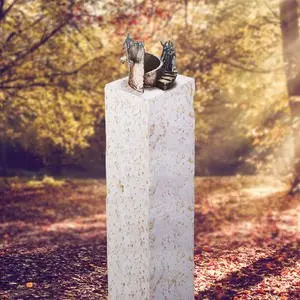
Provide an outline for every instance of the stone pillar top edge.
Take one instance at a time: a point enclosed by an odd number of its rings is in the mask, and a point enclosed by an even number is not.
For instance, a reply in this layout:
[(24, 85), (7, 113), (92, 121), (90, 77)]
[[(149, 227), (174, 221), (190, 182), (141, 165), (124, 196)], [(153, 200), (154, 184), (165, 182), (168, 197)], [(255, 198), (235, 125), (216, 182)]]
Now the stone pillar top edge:
[(132, 95), (133, 96), (137, 96), (140, 98), (146, 99), (150, 99), (155, 98), (155, 97), (169, 94), (175, 91), (181, 92), (181, 87), (186, 85), (190, 85), (194, 93), (195, 89), (195, 82), (194, 78), (182, 75), (177, 75), (177, 76), (174, 87), (168, 90), (164, 91), (157, 88), (156, 87), (152, 88), (146, 88), (144, 92), (145, 93), (140, 93), (132, 89), (128, 84), (128, 77), (125, 77), (111, 82), (106, 84), (105, 87), (105, 92), (109, 92), (107, 91), (113, 89), (117, 91), (125, 92)]

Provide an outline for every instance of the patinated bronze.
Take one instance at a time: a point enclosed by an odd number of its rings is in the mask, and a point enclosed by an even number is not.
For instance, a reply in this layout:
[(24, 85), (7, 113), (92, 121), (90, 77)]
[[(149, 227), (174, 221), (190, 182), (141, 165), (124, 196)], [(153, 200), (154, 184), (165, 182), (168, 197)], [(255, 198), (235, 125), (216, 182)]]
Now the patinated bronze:
[(145, 51), (143, 43), (133, 40), (128, 34), (123, 44), (125, 51), (125, 56), (121, 57), (121, 62), (123, 63), (127, 62), (129, 67), (129, 75), (128, 84), (134, 89), (140, 92), (144, 92), (144, 87), (157, 87), (163, 90), (166, 90), (172, 87), (175, 81), (177, 75), (176, 66), (176, 55), (174, 46), (171, 41), (165, 42), (166, 43), (161, 42), (163, 49), (161, 58), (158, 57)]
[(158, 80), (156, 84), (157, 87), (163, 90), (165, 90), (170, 89), (173, 85), (175, 81), (177, 75), (176, 64), (176, 54), (175, 50), (174, 45), (171, 41), (164, 42), (166, 43), (160, 42), (163, 47), (162, 56), (161, 54), (161, 59), (163, 63), (163, 70), (164, 70), (162, 75)]

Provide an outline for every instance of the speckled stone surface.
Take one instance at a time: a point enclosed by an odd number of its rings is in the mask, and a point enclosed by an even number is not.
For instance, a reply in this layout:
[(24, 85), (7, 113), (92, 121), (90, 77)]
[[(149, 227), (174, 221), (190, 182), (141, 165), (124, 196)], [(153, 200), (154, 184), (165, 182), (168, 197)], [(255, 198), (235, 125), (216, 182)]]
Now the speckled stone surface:
[(107, 147), (106, 152), (107, 191), (107, 242), (109, 299), (118, 300), (169, 299), (194, 300), (193, 272), (194, 264), (193, 256), (194, 236), (194, 120), (193, 98), (195, 87), (193, 78), (178, 75), (175, 86), (170, 90), (163, 91), (156, 88), (148, 89), (142, 94), (130, 89), (126, 78), (106, 84), (105, 90)]

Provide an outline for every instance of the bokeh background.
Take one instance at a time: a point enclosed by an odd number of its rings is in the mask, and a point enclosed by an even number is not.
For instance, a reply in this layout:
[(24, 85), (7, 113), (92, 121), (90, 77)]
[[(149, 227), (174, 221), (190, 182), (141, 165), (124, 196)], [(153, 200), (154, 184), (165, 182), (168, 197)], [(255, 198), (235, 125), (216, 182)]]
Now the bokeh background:
[(21, 175), (104, 176), (105, 140), (104, 87), (106, 83), (127, 75), (127, 66), (121, 65), (119, 59), (122, 54), (122, 46), (126, 33), (145, 43), (146, 50), (157, 55), (161, 54), (160, 40), (171, 40), (175, 43), (177, 54), (177, 66), (179, 73), (196, 78), (197, 87), (195, 101), (196, 123), (196, 175), (214, 175), (251, 174), (259, 173), (288, 174), (293, 150), (290, 137), (291, 129), (282, 50), (282, 40), (278, 0), (222, 0), (124, 1), (73, 1), (69, 0), (53, 1), (0, 1), (4, 6), (1, 11), (9, 10), (1, 20), (0, 35), (0, 137), (1, 156), (0, 171), (2, 175)]
[(106, 299), (107, 294), (105, 146), (104, 84), (128, 75), (127, 66), (120, 63), (123, 42), (128, 32), (134, 38), (145, 43), (146, 51), (160, 56), (162, 49), (160, 41), (172, 40), (176, 46), (178, 72), (195, 78), (197, 87), (195, 98), (196, 141), (194, 285), (196, 299), (299, 299), (300, 251), (300, 197), (298, 184), (300, 180), (300, 53), (299, 29), (300, 5), (297, 0), (19, 0), (0, 0), (0, 299), (86, 299), (93, 300)]

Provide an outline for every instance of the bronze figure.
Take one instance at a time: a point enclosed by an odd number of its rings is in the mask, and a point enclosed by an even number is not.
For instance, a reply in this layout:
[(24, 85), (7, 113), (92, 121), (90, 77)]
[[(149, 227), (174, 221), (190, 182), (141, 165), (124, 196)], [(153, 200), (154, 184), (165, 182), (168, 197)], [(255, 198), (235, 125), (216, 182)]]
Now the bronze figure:
[(128, 34), (123, 45), (126, 55), (120, 58), (122, 63), (127, 62), (129, 67), (129, 75), (128, 84), (134, 89), (140, 92), (144, 92), (144, 87), (157, 87), (163, 90), (166, 90), (172, 87), (175, 81), (177, 75), (176, 66), (176, 55), (174, 46), (171, 41), (161, 43), (163, 47), (161, 58), (158, 57), (145, 51), (143, 43), (133, 40)]

